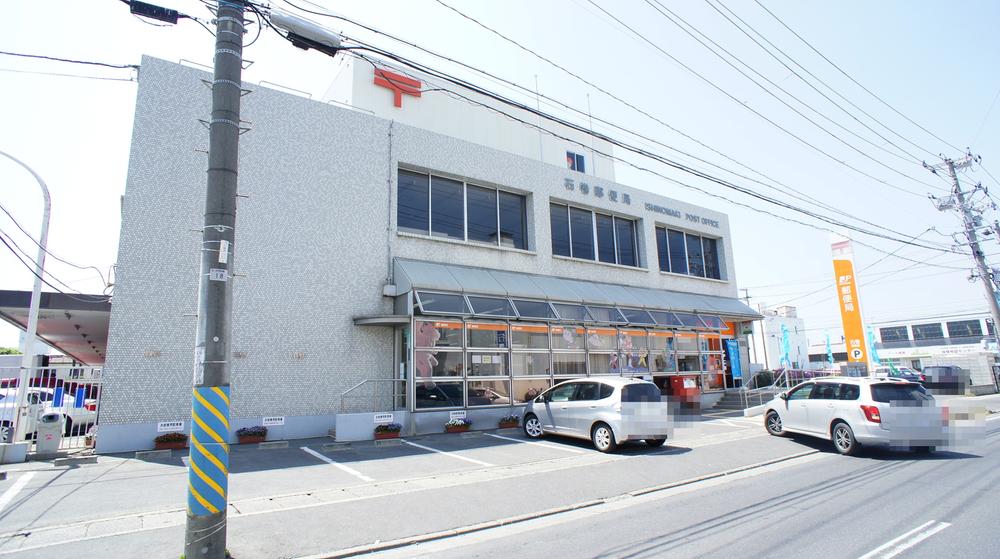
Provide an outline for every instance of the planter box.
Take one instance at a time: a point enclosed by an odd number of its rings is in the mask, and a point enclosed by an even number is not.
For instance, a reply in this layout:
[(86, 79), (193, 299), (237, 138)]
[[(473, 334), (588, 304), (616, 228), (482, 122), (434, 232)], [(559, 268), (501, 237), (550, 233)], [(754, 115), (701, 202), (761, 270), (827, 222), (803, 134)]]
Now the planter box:
[(187, 441), (172, 441), (170, 442), (154, 442), (154, 450), (160, 450), (185, 449), (189, 446), (188, 445)]
[(469, 431), (469, 426), (446, 426), (446, 433), (460, 433)]
[(250, 435), (252, 436), (238, 436), (239, 444), (251, 444), (263, 442), (266, 440), (266, 436), (256, 436)]
[(519, 423), (515, 421), (516, 422), (500, 422), (498, 428), (501, 429), (515, 429), (519, 427)]
[(375, 440), (395, 439), (399, 438), (400, 432), (381, 432), (379, 433), (375, 433), (374, 436)]

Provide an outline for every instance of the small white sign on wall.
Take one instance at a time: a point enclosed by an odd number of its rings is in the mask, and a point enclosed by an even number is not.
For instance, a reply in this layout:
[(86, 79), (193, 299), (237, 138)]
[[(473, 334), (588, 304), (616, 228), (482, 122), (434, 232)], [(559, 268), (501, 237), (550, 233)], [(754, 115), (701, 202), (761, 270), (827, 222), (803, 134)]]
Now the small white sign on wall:
[(269, 417), (262, 417), (262, 425), (266, 427), (271, 426), (281, 426), (285, 424), (285, 416), (273, 416)]
[(374, 416), (374, 425), (380, 425), (392, 423), (394, 419), (394, 415), (391, 413), (375, 413)]
[(184, 431), (184, 421), (162, 421), (157, 423), (157, 432), (167, 432)]
[(462, 410), (459, 411), (452, 411), (451, 410), (449, 419), (451, 420), (456, 419), (462, 419), (466, 418), (466, 411)]

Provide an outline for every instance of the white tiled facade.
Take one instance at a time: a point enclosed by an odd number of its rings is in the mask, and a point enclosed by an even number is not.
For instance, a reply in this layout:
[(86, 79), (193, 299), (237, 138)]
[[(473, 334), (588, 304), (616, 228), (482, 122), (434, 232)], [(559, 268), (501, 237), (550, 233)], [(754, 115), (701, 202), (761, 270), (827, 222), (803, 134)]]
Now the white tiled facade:
[[(730, 226), (726, 215), (520, 155), (486, 147), (368, 114), (248, 84), (252, 92), (243, 99), (242, 116), (252, 130), (240, 137), (239, 198), (234, 255), (232, 403), (233, 428), (258, 422), (264, 414), (289, 417), (285, 437), (326, 434), (342, 392), (366, 378), (391, 377), (394, 372), (392, 329), (354, 326), (351, 317), (393, 313), (393, 300), (383, 295), (383, 286), (392, 283), (392, 258), (397, 257), (736, 298)], [(210, 96), (203, 82), (211, 76), (200, 70), (147, 57), (141, 67), (108, 348), (98, 451), (111, 452), (151, 446), (157, 422), (189, 418), (197, 304), (200, 241), (207, 160), (208, 130), (200, 123), (210, 115)], [(529, 250), (501, 249), (395, 233), (395, 176), (400, 166), (526, 194)], [(608, 211), (637, 220), (641, 267), (631, 268), (552, 256), (549, 217), (550, 200)], [(654, 228), (659, 225), (721, 238), (722, 281), (659, 272)], [(594, 196), (593, 185), (618, 192), (618, 203)], [(676, 210), (681, 218), (649, 210), (647, 204)], [(581, 193), (580, 182), (590, 185), (589, 194)], [(409, 98), (404, 103), (428, 101)]]

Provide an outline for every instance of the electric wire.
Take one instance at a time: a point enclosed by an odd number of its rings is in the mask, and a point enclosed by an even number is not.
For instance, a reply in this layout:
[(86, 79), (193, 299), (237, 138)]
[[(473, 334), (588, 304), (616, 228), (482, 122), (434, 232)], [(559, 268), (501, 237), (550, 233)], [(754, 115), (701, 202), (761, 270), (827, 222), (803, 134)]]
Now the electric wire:
[[(713, 88), (721, 93), (732, 101), (811, 149), (833, 161), (861, 175), (895, 190), (914, 196), (923, 198), (924, 195), (900, 187), (864, 171), (833, 155), (791, 131), (747, 104), (741, 101), (732, 94), (646, 37), (592, 0), (587, 0), (593, 5), (608, 16), (629, 30), (655, 49)], [(831, 133), (830, 134), (852, 149), (870, 158), (871, 157)], [(796, 110), (792, 109), (818, 127), (829, 133), (819, 125)], [(762, 88), (772, 95), (767, 89)]]
[[(478, 93), (488, 96), (493, 95), (495, 99), (507, 104), (527, 111), (552, 121), (561, 123), (569, 127), (589, 135), (597, 137), (641, 155), (650, 153), (643, 150), (629, 146), (612, 139), (605, 135), (596, 133), (592, 131), (541, 112), (533, 108), (528, 107), (520, 103), (514, 102), (483, 90), (479, 90)], [(406, 41), (392, 37), (392, 36), (351, 20), (342, 16), (326, 12), (318, 12), (304, 8), (292, 2), (285, 0), (286, 3), (295, 8), (311, 14), (329, 17), (351, 23), (370, 31), (416, 47), (436, 56), (441, 56), (433, 53)], [(473, 101), (463, 96), (464, 99), (475, 104), (479, 104), (490, 110), (493, 110), (530, 127), (535, 128), (543, 132), (560, 138), (575, 143), (573, 140), (556, 135), (548, 130), (531, 123), (516, 118), (502, 111), (498, 111), (493, 107)], [(652, 172), (648, 169), (643, 168), (636, 166), (630, 162), (603, 152), (596, 152), (605, 156), (622, 162), (641, 170), (648, 172)], [(783, 202), (777, 201), (774, 202), (796, 211), (805, 212), (811, 216), (816, 216), (815, 212), (810, 212)], [(391, 58), (396, 56), (375, 47), (370, 47), (367, 49)], [(478, 86), (473, 86), (467, 82), (461, 81), (452, 82), (461, 87), (465, 87), (475, 91)], [(937, 250), (944, 250), (948, 252), (955, 252), (954, 250), (944, 249), (937, 247), (918, 244), (917, 246)], [(834, 224), (854, 230), (858, 230), (857, 228), (841, 222), (835, 222)], [(732, 202), (732, 200), (709, 193), (701, 189), (694, 189), (698, 191)], [(420, 71), (421, 67), (415, 67), (408, 61), (401, 59), (396, 59), (401, 63), (407, 64)], [(752, 192), (751, 195), (762, 199), (773, 200), (768, 197), (763, 197)], [(789, 219), (782, 216), (778, 216), (769, 212), (761, 212), (783, 219)], [(868, 246), (880, 252), (886, 252), (870, 245), (864, 244), (864, 246)], [(736, 187), (730, 183), (724, 181), (727, 186), (739, 189), (741, 187)], [(682, 183), (676, 183), (688, 188), (695, 188), (689, 185)], [(713, 177), (710, 180), (717, 183), (720, 179)], [(678, 165), (674, 161), (666, 164), (674, 166)], [(790, 220), (801, 224), (811, 226), (802, 222)], [(898, 242), (900, 241), (894, 238), (884, 237)], [(682, 170), (691, 168), (681, 165)], [(431, 72), (424, 66), (424, 72)], [(652, 173), (662, 177), (664, 176), (654, 172)], [(359, 41), (355, 41), (362, 45), (366, 44)], [(757, 211), (757, 209), (750, 206), (745, 206), (751, 208)], [(677, 182), (672, 179), (667, 178), (672, 182)], [(822, 220), (827, 220), (823, 217), (818, 218)], [(828, 229), (822, 228), (822, 230), (831, 231)], [(697, 174), (702, 172), (694, 170)], [(584, 146), (591, 149), (591, 146)], [(707, 178), (707, 174), (702, 173)], [(875, 236), (883, 236), (877, 234)], [(880, 226), (878, 228), (885, 228)], [(279, 32), (283, 36), (285, 35)]]
[(103, 62), (78, 60), (55, 57), (42, 55), (12, 52), (8, 51), (0, 51), (0, 55), (29, 58), (35, 59), (39, 59), (84, 65), (98, 66), (119, 69), (138, 69), (139, 65), (126, 65), (112, 64)]
[[(20, 254), (8, 242), (8, 237), (4, 234), (0, 234), (0, 243), (6, 246), (15, 257), (29, 272), (43, 283), (55, 291), (72, 299), (87, 303), (103, 302), (109, 300), (111, 297), (103, 296), (90, 296), (77, 292), (81, 295), (89, 297), (93, 297), (93, 299), (85, 299), (77, 296), (71, 293), (67, 293), (58, 287), (50, 283), (43, 277), (39, 275), (31, 265), (24, 261)], [(50, 272), (44, 272), (54, 279)], [(34, 263), (34, 260), (29, 257), (28, 260)], [(56, 279), (57, 283), (64, 283)]]
[(48, 76), (55, 77), (62, 77), (108, 81), (133, 82), (138, 81), (134, 78), (119, 78), (73, 74), (37, 71), (22, 70), (5, 68), (0, 68), (0, 72)]
[[(788, 25), (758, 0), (754, 0), (756, 4), (813, 51), (859, 87), (905, 120), (946, 145), (957, 151), (962, 151), (961, 149), (948, 142), (908, 117), (855, 79), (839, 66), (827, 57)], [(932, 151), (924, 149), (914, 143), (913, 145), (933, 156), (935, 155)], [(904, 137), (901, 136), (904, 140), (909, 141)]]
[[(434, 0), (439, 4), (494, 35), (545, 62), (628, 107), (724, 158), (788, 190), (783, 190), (772, 185), (742, 174), (635, 132), (597, 117), (593, 118), (599, 122), (686, 156), (736, 176), (790, 196), (801, 201), (815, 205), (856, 221), (887, 230), (899, 235), (905, 234), (861, 218), (852, 213), (834, 207), (821, 201), (744, 164), (696, 139), (638, 107), (593, 83), (544, 56), (440, 0)], [(592, 115), (545, 95), (450, 58), (428, 50), (409, 42), (360, 24), (341, 16), (305, 10), (309, 13), (324, 15), (352, 23), (370, 31), (381, 34), (432, 55), (495, 79), (513, 87), (553, 102), (582, 116), (592, 117)], [(289, 5), (301, 9), (293, 3), (286, 0)]]

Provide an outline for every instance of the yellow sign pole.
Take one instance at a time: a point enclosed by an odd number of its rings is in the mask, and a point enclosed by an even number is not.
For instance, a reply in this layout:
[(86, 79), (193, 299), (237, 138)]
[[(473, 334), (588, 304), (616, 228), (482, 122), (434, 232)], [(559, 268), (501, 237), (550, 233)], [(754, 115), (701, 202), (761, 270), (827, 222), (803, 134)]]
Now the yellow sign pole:
[(868, 363), (868, 351), (865, 338), (859, 296), (852, 258), (852, 251), (850, 241), (841, 239), (832, 243), (833, 261), (835, 277), (835, 287), (840, 308), (845, 339), (848, 361), (854, 363)]

